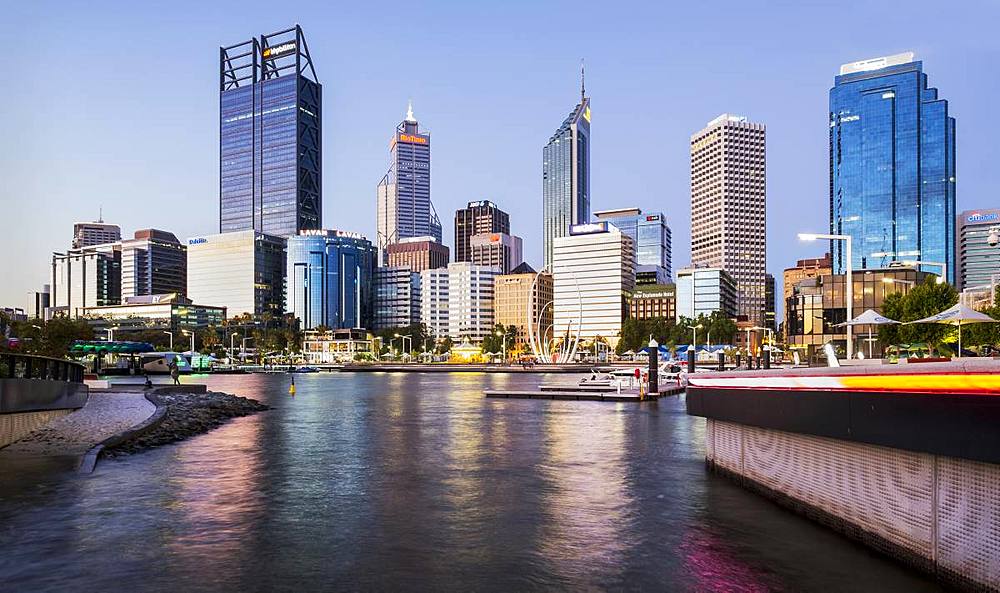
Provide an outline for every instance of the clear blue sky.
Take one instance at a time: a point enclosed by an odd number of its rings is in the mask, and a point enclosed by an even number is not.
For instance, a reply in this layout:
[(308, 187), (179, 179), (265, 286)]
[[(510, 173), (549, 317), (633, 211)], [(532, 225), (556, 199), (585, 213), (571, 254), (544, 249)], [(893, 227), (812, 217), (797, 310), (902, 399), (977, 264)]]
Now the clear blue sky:
[(768, 269), (777, 276), (798, 258), (819, 255), (823, 246), (797, 243), (795, 232), (828, 228), (827, 92), (841, 63), (913, 49), (958, 121), (958, 209), (1000, 206), (997, 157), (1000, 42), (995, 30), (1000, 4), (992, 0), (952, 2), (701, 3), (412, 1), (343, 3), (317, 2), (9, 2), (3, 8), (0, 38), (4, 61), (3, 105), (0, 109), (0, 200), (4, 216), (2, 306), (25, 306), (25, 293), (47, 282), (51, 251), (68, 248), (73, 221), (95, 219), (102, 204), (105, 220), (120, 224), (128, 237), (137, 228), (154, 227), (174, 231), (180, 239), (218, 231), (218, 48), (298, 23), (303, 26), (324, 92), (324, 226), (374, 234), (376, 185), (387, 167), (387, 141), (412, 97), (417, 118), (433, 135), (432, 195), (450, 246), (454, 211), (470, 200), (492, 199), (512, 214), (512, 231), (524, 237), (527, 260), (537, 265), (541, 252), (541, 147), (577, 101), (579, 60), (586, 57), (588, 94), (592, 97), (592, 205), (594, 210), (633, 205), (664, 212), (673, 231), (673, 268), (689, 263), (689, 135), (722, 112), (742, 114), (767, 125)]

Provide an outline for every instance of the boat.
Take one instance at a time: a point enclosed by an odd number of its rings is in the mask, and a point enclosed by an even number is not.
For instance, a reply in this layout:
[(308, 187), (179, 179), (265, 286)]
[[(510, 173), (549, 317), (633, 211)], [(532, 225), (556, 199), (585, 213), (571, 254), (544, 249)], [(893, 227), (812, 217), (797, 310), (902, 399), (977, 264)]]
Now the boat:
[(301, 366), (289, 371), (295, 373), (316, 373), (321, 372), (319, 368), (311, 366)]
[(142, 371), (147, 374), (170, 374), (170, 368), (169, 367), (171, 362), (175, 362), (180, 373), (190, 373), (192, 369), (188, 360), (183, 354), (174, 352), (148, 352), (139, 354), (141, 367)]

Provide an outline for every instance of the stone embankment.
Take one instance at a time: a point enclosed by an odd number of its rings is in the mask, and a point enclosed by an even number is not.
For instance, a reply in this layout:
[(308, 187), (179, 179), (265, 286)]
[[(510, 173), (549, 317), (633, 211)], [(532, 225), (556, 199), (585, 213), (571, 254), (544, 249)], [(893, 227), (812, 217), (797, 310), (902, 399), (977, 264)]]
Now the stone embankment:
[(163, 414), (162, 419), (138, 434), (105, 448), (102, 455), (109, 457), (136, 453), (154, 447), (182, 440), (192, 436), (204, 433), (221, 425), (231, 418), (245, 416), (269, 409), (269, 407), (253, 399), (217, 392), (195, 393), (160, 389), (149, 394), (149, 398)]

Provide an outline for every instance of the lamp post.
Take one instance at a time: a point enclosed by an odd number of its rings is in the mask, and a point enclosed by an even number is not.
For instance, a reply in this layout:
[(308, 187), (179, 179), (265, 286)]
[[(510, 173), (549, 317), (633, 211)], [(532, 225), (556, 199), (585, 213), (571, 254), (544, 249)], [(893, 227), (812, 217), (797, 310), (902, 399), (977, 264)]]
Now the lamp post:
[(169, 351), (173, 352), (173, 332), (171, 331), (164, 331), (165, 334), (169, 335), (170, 339), (169, 344)]
[(246, 343), (247, 341), (252, 339), (254, 338), (249, 337), (245, 337), (242, 339), (241, 346), (241, 358), (245, 363), (245, 359)]
[(184, 329), (186, 330), (182, 330), (182, 333), (190, 336), (190, 352), (193, 358), (195, 347), (195, 332), (191, 331)]
[[(845, 241), (846, 263), (846, 314), (848, 322), (853, 319), (853, 273), (852, 250), (852, 237), (848, 235), (798, 233), (798, 239), (805, 241), (814, 241), (819, 239), (836, 240)], [(847, 325), (847, 358), (852, 360), (854, 351), (852, 326)]]
[(231, 334), (230, 347), (230, 360), (231, 358), (230, 364), (232, 364), (232, 361), (235, 357), (235, 350), (234, 341), (235, 337), (239, 335), (238, 331)]
[(406, 340), (410, 340), (410, 351), (412, 351), (412, 338), (408, 335), (403, 335), (396, 333), (392, 341), (393, 343), (395, 338), (401, 338), (401, 354), (406, 352)]
[(506, 332), (502, 331), (498, 331), (500, 332), (495, 332), (495, 335), (502, 337), (502, 362), (506, 364)]
[(701, 323), (696, 325), (688, 325), (687, 327), (692, 330), (693, 334), (692, 341), (692, 347), (696, 347), (696, 341), (697, 330), (703, 327)]
[(938, 284), (944, 283), (947, 276), (947, 264), (944, 262), (939, 262), (915, 260), (906, 260), (901, 262), (902, 265), (909, 266), (935, 266), (941, 268), (941, 273), (937, 280)]
[(116, 326), (112, 326), (107, 328), (104, 330), (108, 333), (107, 340), (109, 342), (113, 342), (114, 340), (114, 330), (119, 328)]

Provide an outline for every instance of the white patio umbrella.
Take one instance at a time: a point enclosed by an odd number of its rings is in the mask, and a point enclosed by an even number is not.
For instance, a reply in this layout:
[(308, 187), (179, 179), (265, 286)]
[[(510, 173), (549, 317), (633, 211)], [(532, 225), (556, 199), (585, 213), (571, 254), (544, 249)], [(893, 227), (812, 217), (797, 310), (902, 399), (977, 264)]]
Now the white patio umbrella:
[[(872, 309), (867, 309), (863, 313), (851, 320), (840, 324), (836, 324), (835, 327), (865, 325), (874, 326), (878, 325), (899, 324), (901, 322), (890, 319), (876, 312)], [(869, 331), (868, 350), (869, 348), (869, 359), (872, 359), (872, 348), (871, 331)]]
[(1000, 321), (980, 312), (974, 310), (960, 303), (935, 315), (919, 320), (906, 323), (936, 323), (957, 326), (959, 334), (958, 345), (958, 357), (961, 358), (962, 354), (961, 342), (962, 330), (962, 325), (977, 323), (996, 323)]

